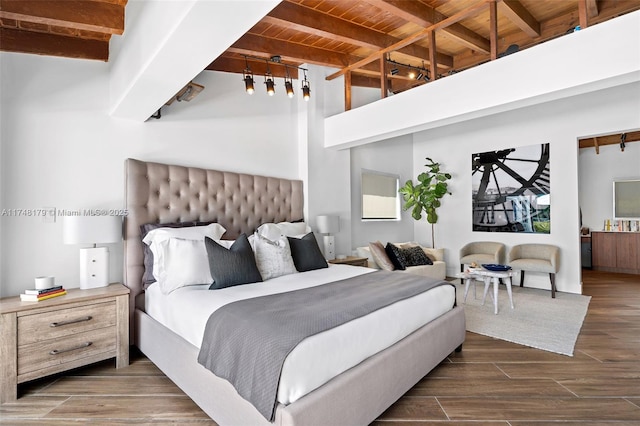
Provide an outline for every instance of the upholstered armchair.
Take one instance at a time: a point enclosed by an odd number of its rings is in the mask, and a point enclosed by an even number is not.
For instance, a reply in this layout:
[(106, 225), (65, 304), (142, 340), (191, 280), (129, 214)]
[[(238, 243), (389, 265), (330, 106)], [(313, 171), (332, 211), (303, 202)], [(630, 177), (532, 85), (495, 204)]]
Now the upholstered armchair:
[(462, 247), (459, 252), (461, 272), (464, 272), (464, 264), (470, 264), (473, 262), (480, 264), (500, 264), (504, 261), (505, 249), (505, 245), (501, 243), (495, 242), (479, 241), (481, 242), (471, 242)]
[(551, 297), (555, 298), (556, 287), (555, 282), (555, 276), (559, 267), (559, 249), (557, 246), (545, 244), (524, 244), (514, 246), (510, 251), (508, 257), (508, 265), (517, 270), (521, 270), (520, 287), (523, 287), (525, 271), (540, 272), (544, 272), (549, 273), (551, 284)]

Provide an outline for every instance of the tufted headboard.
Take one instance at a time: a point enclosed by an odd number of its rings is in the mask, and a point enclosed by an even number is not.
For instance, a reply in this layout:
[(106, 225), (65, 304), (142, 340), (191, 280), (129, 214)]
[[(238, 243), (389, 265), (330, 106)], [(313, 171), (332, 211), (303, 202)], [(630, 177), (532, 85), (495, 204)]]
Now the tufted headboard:
[(130, 309), (133, 313), (137, 294), (143, 293), (142, 278), (144, 269), (143, 260), (143, 246), (140, 226), (147, 223), (166, 223), (192, 221), (206, 222), (215, 221), (228, 229), (223, 238), (232, 239), (243, 233), (251, 234), (261, 223), (303, 220), (303, 188), (302, 181), (252, 175), (140, 161), (128, 158), (125, 162), (125, 200), (128, 213), (124, 221), (124, 283), (131, 291)]

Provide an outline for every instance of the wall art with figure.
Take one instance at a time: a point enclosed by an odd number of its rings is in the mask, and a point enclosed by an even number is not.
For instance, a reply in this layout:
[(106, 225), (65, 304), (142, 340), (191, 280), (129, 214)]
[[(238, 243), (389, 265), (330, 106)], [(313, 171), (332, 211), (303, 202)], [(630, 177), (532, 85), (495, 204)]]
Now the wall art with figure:
[(545, 143), (472, 154), (472, 187), (473, 231), (496, 232), (550, 233), (550, 168), (549, 143)]

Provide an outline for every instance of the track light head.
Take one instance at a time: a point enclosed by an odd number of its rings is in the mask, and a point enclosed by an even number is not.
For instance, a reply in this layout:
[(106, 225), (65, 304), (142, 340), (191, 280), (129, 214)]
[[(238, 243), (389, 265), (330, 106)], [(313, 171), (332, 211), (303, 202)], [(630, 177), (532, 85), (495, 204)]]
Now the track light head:
[(275, 92), (275, 83), (271, 74), (266, 74), (265, 77), (265, 84), (267, 88), (267, 93), (269, 96), (273, 96)]
[(285, 88), (287, 95), (289, 98), (293, 98), (294, 94), (293, 84), (291, 80), (285, 80)]
[(249, 70), (245, 70), (243, 74), (243, 79), (245, 84), (245, 88), (246, 92), (250, 95), (254, 93), (254, 81), (252, 72)]
[(423, 72), (419, 72), (417, 76), (416, 77), (417, 80), (421, 80), (424, 76), (424, 73)]
[(391, 69), (390, 73), (392, 74), (390, 75), (397, 75), (399, 72), (398, 68), (395, 68)]
[(305, 78), (302, 82), (302, 86), (303, 98), (306, 102), (307, 101), (310, 99), (310, 87), (309, 82), (306, 78), (306, 74), (305, 76)]

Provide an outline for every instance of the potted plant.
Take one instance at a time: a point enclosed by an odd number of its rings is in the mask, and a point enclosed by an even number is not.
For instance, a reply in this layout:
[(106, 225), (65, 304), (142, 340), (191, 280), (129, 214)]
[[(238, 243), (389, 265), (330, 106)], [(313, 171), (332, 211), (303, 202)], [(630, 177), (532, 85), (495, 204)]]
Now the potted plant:
[(412, 180), (409, 180), (398, 190), (403, 196), (405, 202), (403, 206), (403, 210), (407, 210), (412, 209), (412, 217), (416, 220), (420, 220), (424, 211), (428, 223), (432, 225), (432, 245), (435, 249), (434, 226), (438, 219), (437, 212), (437, 208), (441, 206), (441, 199), (447, 194), (451, 194), (448, 190), (447, 180), (451, 179), (451, 175), (441, 170), (440, 163), (435, 162), (430, 158), (426, 158), (427, 162), (427, 171), (419, 174), (418, 178), (418, 183), (414, 184)]

